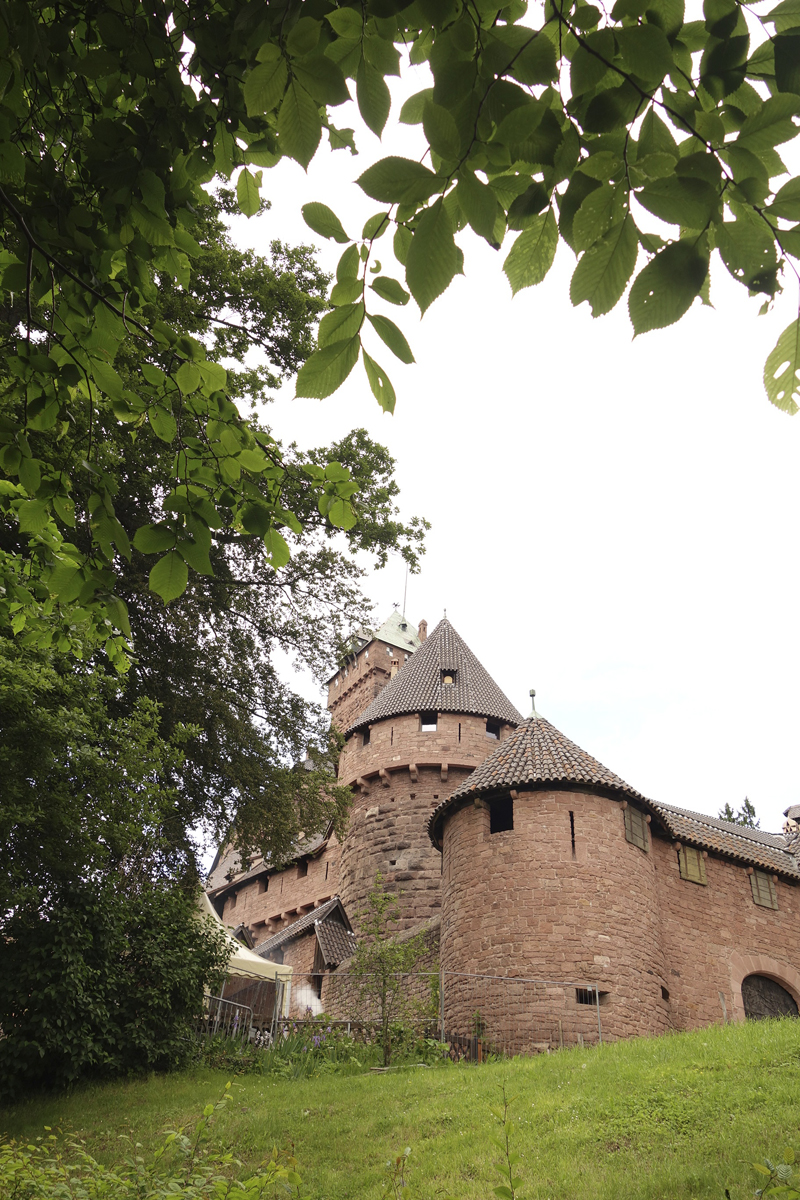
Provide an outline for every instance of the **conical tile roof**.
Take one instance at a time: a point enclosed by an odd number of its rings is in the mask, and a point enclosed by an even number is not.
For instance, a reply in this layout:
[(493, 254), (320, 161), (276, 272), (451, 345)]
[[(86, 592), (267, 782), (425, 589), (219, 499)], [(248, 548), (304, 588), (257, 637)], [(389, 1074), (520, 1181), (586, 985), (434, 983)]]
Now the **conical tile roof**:
[(441, 834), (441, 821), (445, 811), (474, 796), (505, 790), (541, 785), (574, 785), (594, 788), (643, 801), (643, 796), (557, 730), (549, 721), (537, 714), (532, 714), (487, 757), (447, 799), (434, 810), (429, 821), (429, 834), (436, 843)]
[[(420, 711), (453, 712), (483, 716), (516, 726), (524, 719), (504, 694), (446, 618), (440, 622), (422, 645), (346, 732), (346, 736), (372, 723), (391, 717)], [(442, 681), (447, 674), (453, 678), (452, 685)]]

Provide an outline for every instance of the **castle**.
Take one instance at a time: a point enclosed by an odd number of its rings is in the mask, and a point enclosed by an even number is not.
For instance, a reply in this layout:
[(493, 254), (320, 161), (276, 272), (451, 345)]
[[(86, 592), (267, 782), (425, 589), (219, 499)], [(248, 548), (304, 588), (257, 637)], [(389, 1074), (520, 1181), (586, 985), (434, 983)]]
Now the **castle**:
[(789, 809), (783, 835), (771, 834), (649, 800), (569, 740), (535, 710), (524, 719), (446, 618), (428, 635), (424, 620), (417, 629), (396, 612), (376, 632), (361, 631), (328, 687), (328, 708), (344, 739), (338, 776), (354, 793), (347, 833), (341, 844), (330, 830), (297, 846), (293, 861), (279, 869), (259, 860), (242, 872), (234, 846), (221, 851), (208, 880), (209, 895), (223, 919), (264, 957), (291, 964), (297, 976), (320, 979), (347, 959), (356, 945), (357, 918), (378, 870), (398, 898), (403, 929), (427, 928), (443, 972), (582, 982), (568, 998), (576, 1006), (589, 994), (602, 1012), (603, 1035), (610, 1039), (774, 1014), (797, 1015), (800, 1002), (800, 806)]

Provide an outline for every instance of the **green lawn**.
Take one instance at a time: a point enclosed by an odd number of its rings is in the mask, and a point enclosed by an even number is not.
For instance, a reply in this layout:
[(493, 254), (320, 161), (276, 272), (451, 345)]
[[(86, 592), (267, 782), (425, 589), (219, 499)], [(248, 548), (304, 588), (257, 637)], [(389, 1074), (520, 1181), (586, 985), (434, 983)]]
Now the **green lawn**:
[[(489, 1110), (499, 1102), (502, 1084), (517, 1098), (512, 1108), (514, 1146), (521, 1154), (522, 1195), (527, 1199), (614, 1200), (627, 1196), (659, 1200), (722, 1199), (727, 1185), (734, 1200), (752, 1196), (758, 1182), (750, 1161), (780, 1155), (788, 1144), (800, 1149), (800, 1021), (787, 1019), (636, 1041), (478, 1067), (402, 1068), (385, 1075), (325, 1076), (296, 1083), (250, 1075), (235, 1081), (236, 1101), (217, 1122), (217, 1137), (252, 1167), (275, 1145), (293, 1141), (309, 1193), (320, 1200), (379, 1197), (385, 1160), (410, 1144), (409, 1178), (416, 1196), (488, 1197), (497, 1182), (491, 1166), (498, 1153), (488, 1140), (496, 1123)], [(107, 1162), (114, 1158), (120, 1133), (151, 1146), (162, 1129), (188, 1119), (224, 1090), (225, 1073), (206, 1071), (92, 1088), (59, 1100), (34, 1100), (0, 1112), (0, 1127), (13, 1137), (32, 1138), (45, 1124), (69, 1129), (86, 1139), (88, 1151)]]

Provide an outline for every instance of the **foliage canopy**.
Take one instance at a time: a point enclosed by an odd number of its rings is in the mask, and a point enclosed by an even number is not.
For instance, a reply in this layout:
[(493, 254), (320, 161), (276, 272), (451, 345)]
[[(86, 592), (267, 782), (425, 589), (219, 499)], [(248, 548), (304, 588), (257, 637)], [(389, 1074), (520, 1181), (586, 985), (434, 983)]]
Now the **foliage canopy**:
[[(206, 572), (219, 530), (258, 540), (273, 567), (284, 566), (304, 522), (286, 488), (292, 470), (270, 435), (244, 419), (212, 337), (188, 332), (180, 320), (147, 311), (162, 285), (188, 290), (212, 179), (232, 180), (241, 212), (257, 214), (264, 172), (286, 155), (307, 167), (325, 134), (332, 148), (353, 147), (353, 130), (335, 128), (330, 113), (354, 92), (363, 121), (378, 135), (386, 129), (392, 105), (386, 78), (400, 73), (404, 59), (429, 64), (432, 85), (406, 100), (398, 119), (421, 129), (420, 161), (389, 155), (360, 174), (359, 185), (380, 207), (356, 239), (326, 204), (310, 202), (303, 212), (312, 229), (344, 246), (316, 350), (298, 372), (297, 395), (325, 398), (343, 383), (360, 357), (377, 402), (391, 411), (395, 391), (375, 352), (414, 360), (400, 327), (373, 307), (376, 299), (403, 307), (412, 295), (424, 313), (464, 264), (456, 236), (468, 226), (495, 248), (510, 243), (503, 266), (514, 293), (546, 278), (560, 239), (578, 256), (569, 295), (600, 316), (625, 296), (636, 334), (672, 324), (708, 294), (709, 262), (715, 252), (736, 281), (769, 304), (800, 255), (800, 181), (788, 175), (777, 148), (796, 138), (800, 113), (800, 11), (795, 0), (784, 0), (757, 19), (737, 0), (705, 0), (695, 20), (680, 0), (617, 0), (609, 12), (585, 0), (547, 0), (529, 9), (523, 0), (366, 0), (358, 5), (319, 0), (155, 0), (10, 0), (0, 8), (0, 172), (2, 304), (6, 356), (0, 454), (2, 505), (24, 537), (26, 551), (3, 553), (3, 617), (29, 641), (81, 651), (94, 639), (123, 667), (128, 616), (115, 587), (117, 564), (135, 549), (155, 557), (148, 584), (167, 603), (184, 592), (190, 572)], [(148, 427), (170, 452), (160, 520), (127, 526), (118, 515), (119, 469), (98, 453), (100, 413), (113, 417), (113, 442)], [(346, 467), (333, 460), (298, 467), (316, 510), (332, 528), (350, 529), (358, 518), (357, 484)], [(785, 329), (767, 362), (764, 381), (771, 401), (792, 414), (800, 401), (800, 325)], [(389, 231), (404, 282), (385, 272), (374, 253)], [(87, 491), (84, 546), (74, 534), (76, 481)], [(141, 357), (135, 380), (119, 368), (131, 344)], [(263, 345), (263, 331), (244, 329), (243, 341)], [(232, 318), (215, 312), (217, 330)]]

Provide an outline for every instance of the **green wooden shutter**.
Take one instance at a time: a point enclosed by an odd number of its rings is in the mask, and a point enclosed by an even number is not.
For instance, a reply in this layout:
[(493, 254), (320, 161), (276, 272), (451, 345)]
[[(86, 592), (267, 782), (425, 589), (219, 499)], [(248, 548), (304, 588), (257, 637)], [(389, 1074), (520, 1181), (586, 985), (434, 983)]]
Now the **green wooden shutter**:
[(629, 804), (624, 810), (625, 835), (627, 841), (637, 846), (645, 852), (649, 849), (647, 830), (647, 824), (644, 813)]
[(680, 874), (682, 879), (701, 885), (707, 885), (707, 880), (705, 866), (701, 851), (696, 848), (683, 846), (679, 852)]
[(751, 888), (754, 901), (757, 905), (777, 910), (778, 906), (776, 890), (774, 880), (767, 872), (755, 869), (750, 876)]

